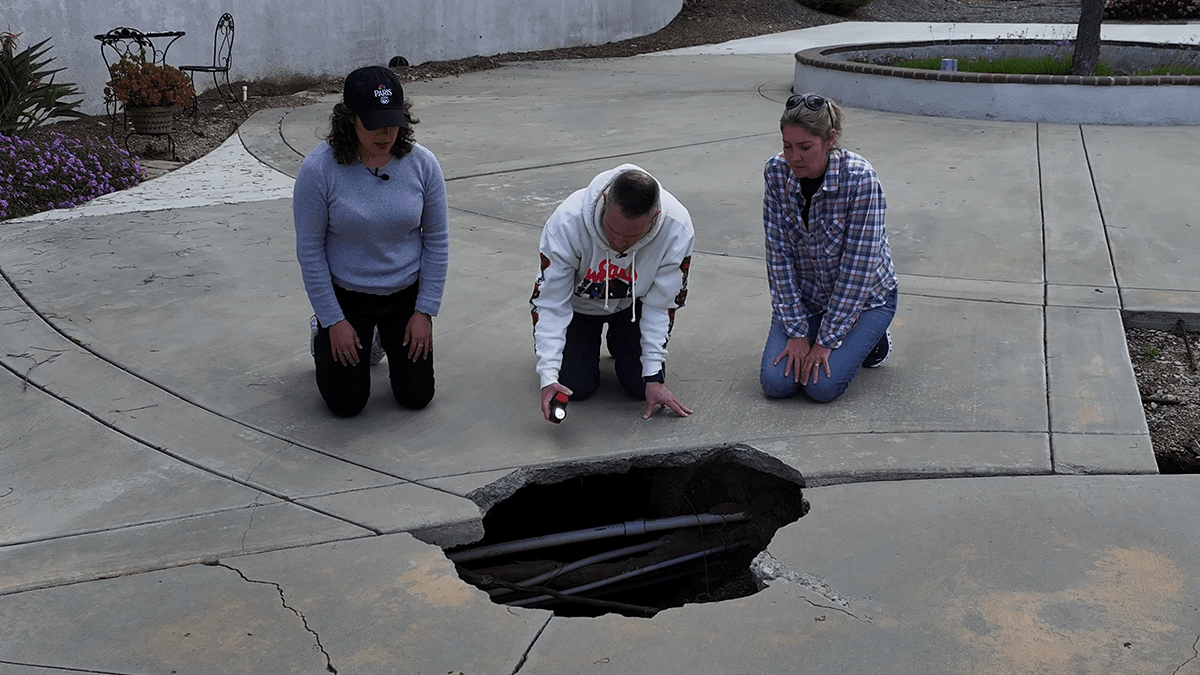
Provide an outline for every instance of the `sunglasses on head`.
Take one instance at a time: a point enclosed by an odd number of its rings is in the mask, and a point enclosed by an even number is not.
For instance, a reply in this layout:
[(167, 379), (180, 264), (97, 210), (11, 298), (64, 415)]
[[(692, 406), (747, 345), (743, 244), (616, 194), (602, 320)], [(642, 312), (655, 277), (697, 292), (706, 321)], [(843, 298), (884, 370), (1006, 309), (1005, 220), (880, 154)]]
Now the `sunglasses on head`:
[(792, 109), (803, 104), (808, 110), (817, 111), (827, 104), (827, 99), (820, 95), (813, 93), (799, 94), (790, 96), (786, 103), (786, 109)]
[(786, 103), (786, 109), (791, 110), (801, 105), (812, 111), (818, 111), (824, 108), (827, 110), (831, 127), (835, 127), (832, 111), (832, 106), (827, 106), (828, 99), (818, 94), (812, 93), (800, 94), (790, 96)]

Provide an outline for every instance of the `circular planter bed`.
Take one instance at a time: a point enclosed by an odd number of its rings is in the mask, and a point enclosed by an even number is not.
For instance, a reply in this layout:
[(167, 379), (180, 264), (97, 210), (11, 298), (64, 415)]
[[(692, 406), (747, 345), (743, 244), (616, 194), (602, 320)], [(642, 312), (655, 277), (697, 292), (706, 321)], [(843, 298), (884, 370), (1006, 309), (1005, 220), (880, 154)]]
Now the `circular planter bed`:
[[(1087, 77), (1064, 75), (1019, 75), (926, 70), (890, 66), (898, 60), (922, 58), (977, 58), (1071, 56), (1074, 44), (1064, 40), (996, 39), (838, 45), (797, 51), (794, 84), (795, 92), (819, 91), (848, 106), (884, 111), (932, 116), (1006, 121), (1137, 126), (1200, 125), (1200, 76), (1173, 75), (1153, 76), (1122, 75)], [(1102, 43), (1100, 60), (1121, 74), (1159, 65), (1200, 65), (1200, 46), (1108, 41)]]

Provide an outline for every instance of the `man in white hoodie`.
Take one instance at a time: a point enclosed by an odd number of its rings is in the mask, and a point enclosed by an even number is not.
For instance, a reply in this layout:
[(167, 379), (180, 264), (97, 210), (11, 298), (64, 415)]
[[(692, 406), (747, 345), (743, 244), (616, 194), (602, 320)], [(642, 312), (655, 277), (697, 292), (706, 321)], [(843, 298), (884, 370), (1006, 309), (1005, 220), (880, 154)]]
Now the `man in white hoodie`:
[(560, 391), (575, 400), (587, 399), (599, 386), (599, 354), (602, 328), (607, 324), (607, 347), (614, 360), (618, 381), (631, 396), (647, 401), (643, 418), (649, 418), (658, 406), (665, 406), (684, 418), (692, 412), (669, 391), (664, 382), (666, 349), (676, 310), (685, 304), (694, 234), (689, 212), (648, 173), (633, 164), (625, 164), (596, 176), (587, 188), (571, 194), (546, 222), (540, 241), (540, 268), (531, 299), (537, 369), (541, 383), (541, 408), (544, 418), (551, 420), (550, 402)]

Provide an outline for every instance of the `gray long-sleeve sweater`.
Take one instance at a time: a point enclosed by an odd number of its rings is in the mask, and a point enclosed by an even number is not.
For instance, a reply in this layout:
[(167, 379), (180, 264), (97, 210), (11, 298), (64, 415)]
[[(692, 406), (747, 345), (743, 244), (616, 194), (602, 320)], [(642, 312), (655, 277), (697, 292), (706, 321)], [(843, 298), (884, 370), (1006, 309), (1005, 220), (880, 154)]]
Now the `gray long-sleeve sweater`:
[(448, 223), (446, 193), (442, 170), (432, 152), (418, 144), (402, 159), (393, 158), (375, 174), (361, 162), (339, 166), (328, 143), (320, 143), (305, 159), (294, 186), (293, 207), (297, 253), (307, 294), (320, 324), (327, 327), (345, 318), (333, 292), (333, 284), (358, 292), (387, 296), (420, 281), (416, 309), (434, 316), (438, 313), (445, 283), (448, 261)]

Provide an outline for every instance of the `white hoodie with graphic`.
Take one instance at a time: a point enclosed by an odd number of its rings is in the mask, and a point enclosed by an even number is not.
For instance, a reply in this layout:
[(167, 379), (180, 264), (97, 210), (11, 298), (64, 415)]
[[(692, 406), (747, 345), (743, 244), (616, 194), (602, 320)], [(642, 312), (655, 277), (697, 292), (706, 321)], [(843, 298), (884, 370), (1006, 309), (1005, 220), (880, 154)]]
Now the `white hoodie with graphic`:
[(642, 376), (655, 376), (663, 369), (675, 310), (684, 306), (687, 294), (687, 282), (694, 242), (694, 232), (689, 213), (682, 204), (659, 185), (660, 204), (651, 209), (660, 211), (649, 232), (625, 253), (617, 253), (610, 248), (601, 223), (605, 194), (616, 176), (628, 170), (645, 170), (629, 163), (597, 175), (586, 189), (575, 192), (562, 202), (546, 223), (540, 241), (540, 270), (530, 299), (541, 388), (558, 381), (567, 328), (575, 312), (599, 316), (617, 313), (633, 306), (635, 298), (642, 300), (640, 322)]

